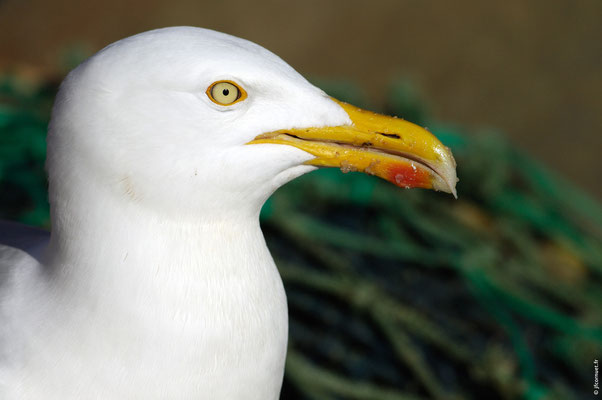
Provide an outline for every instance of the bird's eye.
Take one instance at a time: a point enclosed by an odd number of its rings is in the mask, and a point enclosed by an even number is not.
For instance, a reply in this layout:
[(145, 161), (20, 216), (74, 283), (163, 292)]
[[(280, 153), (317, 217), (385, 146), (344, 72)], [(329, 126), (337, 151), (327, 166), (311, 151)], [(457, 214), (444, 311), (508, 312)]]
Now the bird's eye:
[(206, 93), (211, 100), (215, 103), (221, 105), (231, 105), (246, 98), (246, 93), (243, 89), (233, 82), (229, 81), (219, 81), (214, 83), (208, 88)]

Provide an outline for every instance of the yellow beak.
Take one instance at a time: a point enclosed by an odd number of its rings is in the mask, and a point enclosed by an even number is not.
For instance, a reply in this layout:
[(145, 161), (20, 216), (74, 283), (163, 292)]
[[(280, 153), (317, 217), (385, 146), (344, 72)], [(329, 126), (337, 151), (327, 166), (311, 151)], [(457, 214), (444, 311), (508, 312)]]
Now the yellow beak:
[(352, 125), (330, 126), (317, 128), (311, 127), (307, 128), (282, 130), (259, 135), (248, 144), (269, 143), (291, 145), (312, 154), (316, 157), (305, 164), (323, 167), (338, 167), (344, 172), (357, 171), (377, 176), (405, 188), (429, 188), (451, 193), (456, 197), (456, 164), (451, 151), (427, 130), (402, 119), (381, 115), (335, 100), (347, 113), (352, 121)]

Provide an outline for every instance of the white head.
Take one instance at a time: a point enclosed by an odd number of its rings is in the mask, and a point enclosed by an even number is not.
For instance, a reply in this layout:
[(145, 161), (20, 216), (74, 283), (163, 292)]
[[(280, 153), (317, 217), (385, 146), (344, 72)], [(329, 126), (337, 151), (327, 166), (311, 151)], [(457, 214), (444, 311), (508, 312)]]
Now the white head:
[[(49, 155), (47, 165), (50, 178), (51, 200), (68, 190), (86, 190), (89, 186), (101, 187), (131, 201), (169, 215), (227, 212), (246, 203), (257, 211), (274, 190), (291, 179), (314, 168), (301, 165), (313, 156), (295, 147), (275, 145), (246, 146), (259, 134), (280, 129), (300, 127), (351, 124), (348, 115), (322, 91), (312, 85), (276, 55), (251, 42), (211, 30), (187, 27), (177, 27), (146, 32), (117, 42), (105, 48), (72, 71), (63, 83), (56, 100), (48, 137)], [(215, 104), (205, 92), (212, 83), (224, 80), (235, 82), (247, 92), (247, 98), (229, 106)], [(73, 185), (74, 180), (83, 185)]]
[[(243, 209), (256, 214), (270, 194), (281, 185), (317, 166), (344, 166), (377, 175), (403, 186), (431, 187), (452, 191), (455, 184), (455, 167), (451, 153), (426, 131), (404, 121), (367, 113), (333, 99), (311, 84), (277, 56), (252, 42), (210, 30), (187, 27), (177, 27), (146, 32), (117, 42), (107, 47), (73, 70), (62, 84), (54, 109), (48, 137), (48, 162), (51, 204), (74, 197), (73, 191), (89, 190), (95, 193), (109, 193), (126, 202), (135, 202), (157, 214), (184, 218), (239, 212)], [(208, 88), (219, 81), (228, 81), (237, 85), (247, 96), (229, 105), (218, 104), (209, 97)], [(406, 175), (417, 171), (416, 161), (424, 174), (419, 177)], [(272, 132), (254, 145), (246, 145), (257, 137)]]

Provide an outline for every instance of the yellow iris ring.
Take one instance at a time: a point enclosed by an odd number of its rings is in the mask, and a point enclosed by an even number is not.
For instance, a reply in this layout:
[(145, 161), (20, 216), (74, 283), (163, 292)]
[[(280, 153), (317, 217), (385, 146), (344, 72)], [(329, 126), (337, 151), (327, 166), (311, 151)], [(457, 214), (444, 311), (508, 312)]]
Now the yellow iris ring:
[[(234, 82), (229, 80), (221, 80), (213, 83), (207, 88), (206, 93), (208, 97), (212, 102), (221, 106), (230, 106), (244, 100), (248, 97), (247, 93), (241, 86)], [(213, 97), (212, 92), (213, 88), (217, 85), (222, 83), (226, 83), (230, 84), (234, 86), (238, 89), (239, 94), (236, 100), (230, 103), (222, 103), (218, 101)]]

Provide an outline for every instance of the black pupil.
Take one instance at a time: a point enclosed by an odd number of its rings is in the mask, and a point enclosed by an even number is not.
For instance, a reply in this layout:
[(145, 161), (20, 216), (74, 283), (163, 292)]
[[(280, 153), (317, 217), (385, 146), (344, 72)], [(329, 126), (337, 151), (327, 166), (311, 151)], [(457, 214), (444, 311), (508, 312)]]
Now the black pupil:
[(223, 89), (222, 93), (223, 93), (224, 96), (228, 96), (229, 94), (229, 89)]

